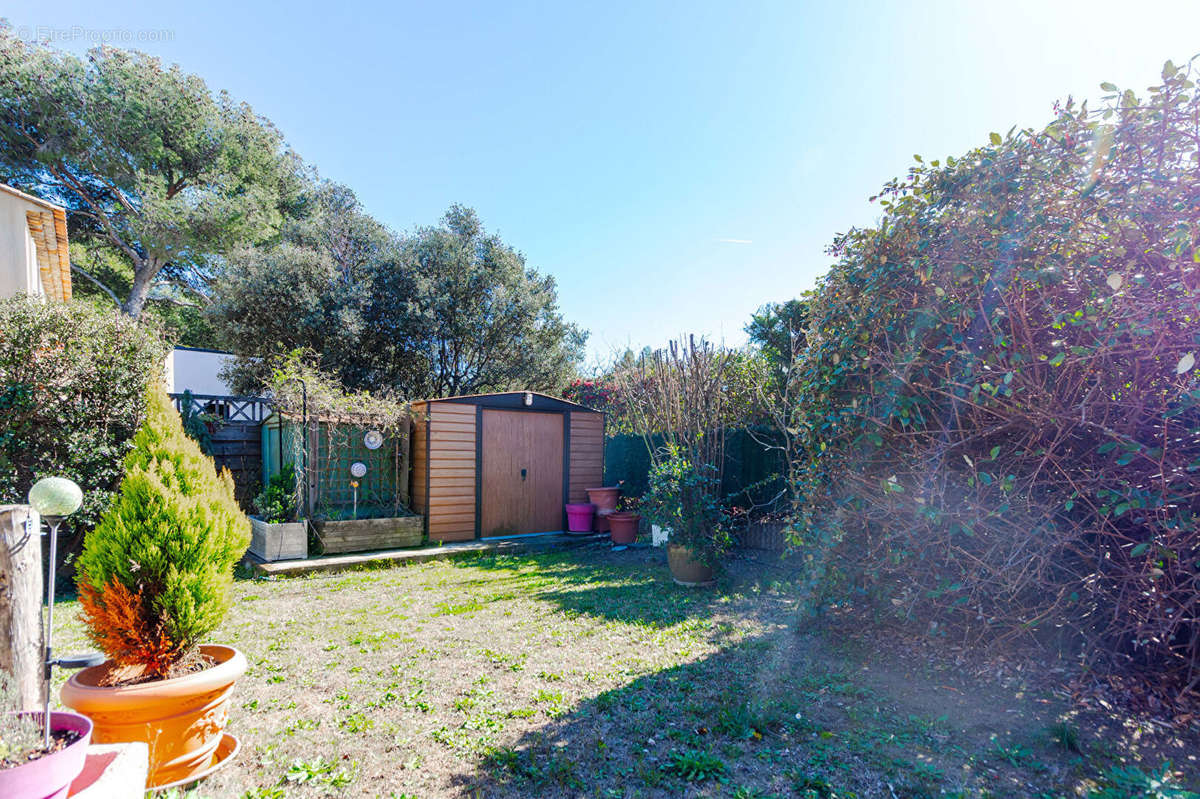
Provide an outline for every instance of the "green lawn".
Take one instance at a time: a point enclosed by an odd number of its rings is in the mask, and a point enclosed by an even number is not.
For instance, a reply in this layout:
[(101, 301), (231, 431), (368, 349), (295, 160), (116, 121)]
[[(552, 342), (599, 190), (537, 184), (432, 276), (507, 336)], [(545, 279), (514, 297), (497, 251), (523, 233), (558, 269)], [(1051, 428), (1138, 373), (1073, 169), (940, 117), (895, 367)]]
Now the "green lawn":
[[(1015, 669), (992, 680), (962, 677), (963, 669), (935, 657), (881, 656), (869, 633), (796, 632), (793, 598), (778, 569), (738, 561), (717, 590), (695, 591), (673, 586), (660, 551), (613, 552), (597, 547), (535, 556), (492, 557), (305, 578), (237, 581), (232, 616), (213, 639), (242, 648), (252, 666), (236, 690), (230, 728), (244, 744), (238, 760), (193, 792), (200, 797), (380, 796), (384, 797), (669, 796), (759, 797), (1082, 796), (1187, 796), (1135, 792), (1169, 761), (1184, 783), (1196, 779), (1198, 734), (1120, 716), (1073, 713), (1059, 694), (1026, 682)], [(62, 652), (85, 646), (75, 608), (68, 603), (56, 644)]]

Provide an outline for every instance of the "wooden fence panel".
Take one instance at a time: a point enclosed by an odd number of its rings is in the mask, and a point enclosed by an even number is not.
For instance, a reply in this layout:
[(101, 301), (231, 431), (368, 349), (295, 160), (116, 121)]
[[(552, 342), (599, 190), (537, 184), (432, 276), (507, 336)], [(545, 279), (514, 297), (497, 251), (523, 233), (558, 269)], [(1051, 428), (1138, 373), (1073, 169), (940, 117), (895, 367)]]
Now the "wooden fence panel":
[(738, 531), (735, 536), (739, 545), (743, 547), (778, 552), (783, 552), (788, 548), (787, 533), (787, 524), (783, 522), (753, 522), (744, 530)]
[(252, 500), (261, 491), (262, 479), (261, 424), (241, 422), (214, 423), (212, 435), (212, 455), (218, 469), (229, 468), (233, 478), (239, 504), (245, 511), (252, 511)]
[(263, 470), (261, 444), (261, 424), (270, 411), (270, 401), (260, 397), (228, 396), (178, 393), (171, 395), (177, 409), (183, 412), (185, 403), (190, 401), (194, 413), (204, 414), (211, 438), (211, 454), (218, 469), (230, 469), (235, 485), (236, 497), (243, 510), (253, 512), (252, 500), (262, 489)]

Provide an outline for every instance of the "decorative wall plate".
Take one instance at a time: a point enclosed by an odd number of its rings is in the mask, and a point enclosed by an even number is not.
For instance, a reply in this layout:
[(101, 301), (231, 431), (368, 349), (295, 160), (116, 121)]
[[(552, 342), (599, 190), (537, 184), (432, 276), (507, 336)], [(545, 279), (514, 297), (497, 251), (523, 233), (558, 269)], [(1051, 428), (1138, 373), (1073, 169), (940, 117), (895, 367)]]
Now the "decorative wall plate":
[(367, 467), (365, 463), (357, 461), (352, 463), (350, 469), (351, 475), (356, 478), (361, 478), (365, 476), (367, 472)]
[(377, 430), (370, 430), (365, 433), (363, 441), (367, 449), (372, 450), (376, 450), (383, 444), (384, 438), (382, 433)]

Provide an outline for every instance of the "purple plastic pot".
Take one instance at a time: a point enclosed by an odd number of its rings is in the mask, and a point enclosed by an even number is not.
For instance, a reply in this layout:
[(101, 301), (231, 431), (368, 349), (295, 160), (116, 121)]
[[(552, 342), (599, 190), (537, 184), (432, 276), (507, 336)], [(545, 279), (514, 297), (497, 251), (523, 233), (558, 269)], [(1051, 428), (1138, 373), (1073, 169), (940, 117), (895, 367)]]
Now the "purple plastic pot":
[[(52, 731), (72, 730), (79, 733), (79, 738), (73, 743), (61, 750), (15, 767), (0, 770), (0, 797), (20, 797), (24, 799), (60, 799), (67, 796), (70, 785), (83, 769), (93, 727), (91, 720), (84, 716), (69, 712), (51, 711)], [(25, 714), (37, 718), (40, 722), (42, 715), (39, 711)]]
[(596, 506), (590, 503), (567, 503), (565, 507), (567, 515), (569, 532), (591, 532), (594, 514)]

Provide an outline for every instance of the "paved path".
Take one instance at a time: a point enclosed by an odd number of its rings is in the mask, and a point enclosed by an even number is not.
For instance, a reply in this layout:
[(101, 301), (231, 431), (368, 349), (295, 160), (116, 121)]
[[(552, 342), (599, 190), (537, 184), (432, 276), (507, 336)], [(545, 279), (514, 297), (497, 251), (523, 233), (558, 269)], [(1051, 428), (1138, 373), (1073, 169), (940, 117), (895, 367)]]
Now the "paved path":
[(421, 562), (442, 558), (462, 557), (485, 552), (512, 553), (572, 548), (588, 544), (608, 541), (608, 534), (580, 534), (547, 533), (451, 543), (399, 550), (376, 551), (339, 555), (314, 557), (310, 559), (269, 562), (260, 562), (248, 555), (249, 560), (260, 575), (289, 576), (315, 572), (331, 572), (345, 570), (372, 563), (388, 563), (395, 564)]

